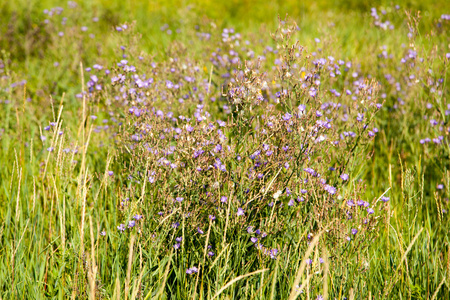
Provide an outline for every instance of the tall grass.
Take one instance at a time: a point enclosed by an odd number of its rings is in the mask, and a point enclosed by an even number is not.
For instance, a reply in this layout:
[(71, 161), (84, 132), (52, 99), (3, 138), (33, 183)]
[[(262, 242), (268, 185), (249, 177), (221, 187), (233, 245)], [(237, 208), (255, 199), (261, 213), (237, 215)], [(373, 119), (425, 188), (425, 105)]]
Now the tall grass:
[[(5, 299), (98, 299), (298, 299), (450, 299), (450, 251), (448, 212), (450, 172), (448, 77), (449, 71), (449, 20), (450, 7), (445, 2), (400, 4), (399, 9), (390, 3), (343, 2), (299, 4), (291, 1), (268, 3), (254, 1), (214, 3), (201, 0), (193, 3), (139, 2), (105, 4), (101, 1), (72, 3), (14, 1), (1, 3), (0, 118), (0, 189), (0, 298)], [(316, 128), (316, 119), (333, 124), (332, 129)], [(153, 78), (148, 86), (139, 86), (135, 73), (144, 81)], [(297, 23), (284, 18), (286, 11)], [(170, 86), (182, 82), (178, 90)], [(346, 136), (351, 130), (356, 138)]]

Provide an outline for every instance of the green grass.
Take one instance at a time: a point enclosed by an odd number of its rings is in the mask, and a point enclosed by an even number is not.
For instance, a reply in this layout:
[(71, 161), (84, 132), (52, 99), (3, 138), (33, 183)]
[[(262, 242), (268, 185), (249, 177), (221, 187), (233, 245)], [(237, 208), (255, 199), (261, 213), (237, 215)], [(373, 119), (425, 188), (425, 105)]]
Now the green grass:
[[(440, 14), (450, 14), (450, 4), (443, 2), (405, 1), (397, 12), (388, 1), (318, 1), (309, 3), (292, 1), (232, 1), (216, 3), (208, 1), (127, 1), (82, 1), (76, 10), (70, 10), (65, 2), (47, 1), (10, 1), (0, 3), (0, 47), (4, 66), (0, 81), (0, 163), (0, 295), (1, 299), (84, 298), (119, 299), (211, 299), (220, 291), (219, 299), (287, 299), (296, 283), (306, 283), (300, 299), (315, 299), (319, 294), (335, 299), (450, 299), (450, 248), (448, 215), (450, 190), (450, 152), (448, 134), (430, 126), (429, 119), (436, 118), (447, 128), (450, 120), (445, 111), (448, 103), (449, 61), (444, 58), (450, 50), (449, 22), (438, 27)], [(372, 121), (380, 129), (374, 141), (359, 149), (347, 166), (351, 173), (351, 183), (342, 188), (345, 198), (356, 196), (371, 202), (388, 190), (390, 201), (379, 209), (376, 228), (360, 243), (365, 247), (335, 245), (318, 232), (332, 224), (322, 224), (314, 218), (314, 206), (307, 207), (297, 215), (289, 216), (285, 209), (271, 224), (273, 209), (261, 210), (258, 226), (268, 226), (275, 235), (268, 246), (280, 249), (281, 254), (274, 261), (255, 250), (239, 220), (195, 220), (205, 235), (194, 233), (187, 221), (181, 223), (176, 233), (171, 226), (176, 217), (168, 214), (162, 219), (157, 215), (166, 196), (164, 192), (185, 179), (184, 186), (192, 188), (191, 201), (200, 201), (201, 195), (187, 179), (196, 178), (206, 184), (213, 179), (174, 174), (158, 187), (130, 181), (126, 176), (135, 171), (147, 171), (144, 157), (120, 146), (134, 128), (123, 106), (106, 104), (117, 92), (112, 88), (92, 102), (77, 98), (89, 77), (80, 70), (97, 63), (115, 70), (121, 54), (120, 45), (126, 46), (130, 61), (137, 62), (137, 54), (165, 66), (176, 56), (198, 62), (219, 95), (221, 75), (204, 56), (214, 50), (223, 28), (233, 27), (261, 53), (268, 44), (276, 49), (277, 43), (269, 38), (278, 26), (277, 14), (283, 18), (287, 12), (300, 28), (295, 37), (310, 53), (316, 51), (319, 57), (333, 56), (337, 59), (351, 60), (361, 74), (370, 75), (381, 82), (386, 93), (385, 104)], [(381, 30), (372, 24), (370, 9), (387, 9), (395, 30)], [(90, 132), (111, 116), (125, 122), (126, 129), (113, 138), (108, 131)], [(416, 65), (421, 69), (396, 68), (410, 44), (425, 61)], [(60, 21), (45, 25), (43, 10), (63, 5), (68, 25), (62, 26)], [(245, 130), (251, 131), (251, 123), (242, 131), (230, 133), (249, 154), (252, 149), (252, 134), (239, 137)], [(413, 39), (406, 37), (409, 30), (405, 9), (415, 16), (418, 9), (422, 12)], [(140, 213), (146, 217), (134, 229), (121, 234), (116, 227)], [(307, 251), (306, 234), (314, 231), (319, 238), (310, 242), (312, 264), (299, 273)], [(447, 144), (436, 147), (419, 144), (418, 140), (443, 134)], [(433, 71), (432, 79), (444, 78), (438, 95), (426, 83), (428, 68)], [(211, 42), (200, 42), (196, 36), (195, 25), (215, 35)], [(41, 141), (40, 136), (50, 121), (56, 122), (64, 134), (48, 130), (46, 142)], [(116, 25), (135, 22), (132, 34), (120, 34), (112, 30)], [(387, 72), (406, 88), (399, 94), (385, 77)], [(204, 269), (191, 277), (185, 273), (194, 263)], [(183, 236), (182, 247), (176, 251), (171, 247), (179, 233)], [(210, 104), (215, 116), (223, 117), (223, 109), (217, 104)], [(393, 57), (385, 60), (378, 57), (384, 45)], [(407, 85), (410, 73), (420, 77), (420, 84)], [(348, 82), (336, 80), (334, 87), (343, 93)], [(78, 154), (65, 154), (61, 150), (78, 146)], [(7, 89), (12, 83), (27, 80), (26, 85)], [(171, 36), (159, 29), (166, 23), (170, 25)], [(132, 199), (125, 209), (120, 204), (126, 196)], [(214, 257), (207, 256), (209, 244), (214, 245)], [(89, 31), (84, 35), (79, 29), (85, 23)], [(319, 257), (329, 257), (331, 262), (319, 263)], [(434, 107), (431, 112), (424, 107), (429, 101)], [(179, 111), (196, 109), (186, 104)], [(320, 51), (313, 38), (321, 38)], [(154, 79), (162, 79), (166, 75), (161, 71)], [(66, 34), (59, 38), (57, 33), (64, 28)], [(92, 23), (92, 17), (99, 17), (99, 23)], [(98, 115), (97, 121), (84, 117)], [(276, 57), (267, 53), (268, 62)], [(399, 106), (398, 97), (406, 102)], [(444, 183), (443, 191), (435, 188)], [(172, 105), (158, 101), (156, 105)], [(181, 213), (189, 210), (180, 206)]]

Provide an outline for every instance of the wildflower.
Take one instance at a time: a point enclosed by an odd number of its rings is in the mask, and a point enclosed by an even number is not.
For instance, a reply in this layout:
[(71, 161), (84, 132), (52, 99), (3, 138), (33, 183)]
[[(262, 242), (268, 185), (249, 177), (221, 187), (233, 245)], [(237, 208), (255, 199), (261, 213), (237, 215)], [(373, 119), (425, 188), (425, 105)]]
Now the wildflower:
[(108, 171), (108, 175), (110, 176), (113, 176), (114, 174), (114, 172), (112, 171)]
[(324, 187), (326, 191), (327, 191), (332, 195), (334, 195), (337, 191), (338, 190), (334, 187), (327, 184), (328, 185), (324, 185), (326, 186)]
[(340, 177), (343, 181), (347, 181), (349, 179), (349, 175), (344, 173), (344, 175), (343, 173)]
[(357, 229), (353, 228), (352, 230), (351, 228), (351, 233), (354, 235), (356, 235), (358, 231)]
[(391, 199), (389, 197), (383, 196), (381, 197), (381, 201), (386, 202), (387, 202)]
[(133, 228), (135, 225), (135, 220), (132, 220), (128, 222), (128, 228)]
[(195, 267), (188, 268), (186, 271), (187, 274), (190, 275), (198, 272), (198, 268), (194, 266)]
[(271, 249), (269, 252), (269, 257), (270, 255), (271, 259), (276, 259), (276, 257), (278, 253), (278, 249)]
[(241, 216), (245, 214), (243, 209), (242, 208), (238, 208), (237, 215), (237, 216)]
[(359, 206), (364, 206), (365, 202), (365, 201), (359, 199), (359, 200), (356, 201), (356, 204)]
[(360, 113), (358, 113), (357, 116), (357, 121), (362, 122), (364, 119), (364, 114)]
[(117, 229), (122, 232), (125, 231), (126, 227), (125, 228), (125, 224), (119, 224), (121, 225), (117, 226)]
[(251, 237), (250, 239), (252, 243), (256, 243), (258, 240), (259, 239), (255, 237)]
[(283, 191), (279, 190), (275, 193), (274, 193), (273, 197), (274, 199), (278, 199), (282, 194), (282, 192)]

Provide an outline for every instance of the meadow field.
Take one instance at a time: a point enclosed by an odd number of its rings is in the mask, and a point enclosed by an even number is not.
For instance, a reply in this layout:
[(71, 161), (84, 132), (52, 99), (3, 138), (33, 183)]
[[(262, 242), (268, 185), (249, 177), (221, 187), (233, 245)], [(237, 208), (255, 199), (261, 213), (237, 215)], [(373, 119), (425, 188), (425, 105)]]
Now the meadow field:
[(19, 0), (0, 3), (0, 299), (440, 299), (450, 299), (450, 92), (450, 1), (435, 1), (264, 1), (260, 0), (194, 1)]

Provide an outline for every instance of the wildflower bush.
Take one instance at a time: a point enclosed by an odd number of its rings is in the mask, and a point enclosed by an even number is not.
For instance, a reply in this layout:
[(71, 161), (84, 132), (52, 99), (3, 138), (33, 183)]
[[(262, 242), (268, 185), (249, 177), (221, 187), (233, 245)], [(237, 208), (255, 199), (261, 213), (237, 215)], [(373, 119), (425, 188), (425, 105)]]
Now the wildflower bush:
[[(158, 80), (138, 75), (140, 70), (125, 59), (118, 62), (118, 69), (111, 79), (115, 93), (107, 92), (107, 96), (117, 99), (120, 108), (124, 102), (128, 110), (119, 139), (125, 154), (122, 164), (128, 165), (124, 174), (130, 182), (124, 192), (127, 197), (121, 204), (129, 215), (127, 221), (141, 206), (146, 207), (141, 214), (150, 218), (143, 226), (144, 231), (177, 250), (177, 256), (189, 251), (180, 248), (197, 249), (201, 254), (206, 247), (211, 258), (237, 236), (248, 254), (244, 258), (254, 260), (256, 265), (245, 268), (249, 271), (268, 265), (270, 260), (286, 253), (292, 243), (301, 251), (305, 251), (311, 238), (324, 230), (323, 238), (333, 260), (337, 265), (357, 249), (363, 252), (376, 236), (375, 208), (378, 212), (383, 205), (362, 200), (364, 187), (347, 174), (368, 155), (366, 149), (378, 130), (370, 123), (382, 104), (376, 102), (376, 83), (362, 80), (351, 93), (348, 89), (343, 97), (332, 87), (340, 85), (333, 72), (344, 72), (344, 61), (335, 62), (333, 57), (316, 59), (306, 53), (298, 43), (290, 44), (290, 36), (297, 26), (286, 26), (283, 20), (274, 36), (280, 50), (275, 54), (275, 65), (260, 58), (250, 59), (241, 64), (240, 54), (232, 48), (241, 42), (238, 33), (234, 33), (231, 39), (227, 28), (214, 42), (218, 43), (216, 49), (225, 55), (212, 54), (213, 66), (210, 72), (203, 72), (202, 62), (191, 61), (188, 57), (177, 57), (140, 72), (169, 75)], [(208, 270), (207, 262), (194, 255), (193, 261), (186, 261), (187, 273), (191, 264), (203, 265), (204, 273)], [(164, 235), (154, 231), (154, 226), (159, 223), (164, 229)], [(126, 231), (126, 222), (118, 226), (119, 231)], [(360, 256), (358, 261), (368, 263), (367, 257)], [(136, 221), (130, 220), (127, 227), (135, 227)], [(242, 49), (244, 58), (248, 49)]]
[[(184, 17), (158, 26), (157, 35), (164, 47), (154, 45), (133, 19), (120, 19), (110, 11), (96, 12), (70, 1), (66, 6), (42, 10), (21, 29), (12, 16), (0, 44), (3, 50), (0, 64), (2, 161), (7, 167), (0, 173), (2, 192), (0, 241), (5, 246), (0, 255), (2, 296), (6, 298), (182, 298), (269, 298), (292, 299), (417, 298), (448, 299), (450, 264), (447, 215), (450, 180), (448, 73), (449, 68), (448, 29), (450, 18), (445, 14), (422, 20), (420, 15), (390, 5), (364, 12), (360, 39), (367, 42), (360, 50), (350, 51), (338, 40), (350, 38), (337, 13), (335, 23), (326, 25), (321, 36), (303, 32), (307, 24), (280, 17), (260, 34), (217, 23), (209, 18), (197, 19), (199, 12), (193, 7), (177, 12)], [(15, 7), (2, 6), (5, 16)], [(344, 35), (332, 31), (336, 25)]]

